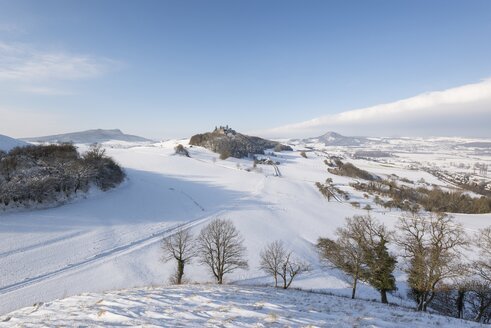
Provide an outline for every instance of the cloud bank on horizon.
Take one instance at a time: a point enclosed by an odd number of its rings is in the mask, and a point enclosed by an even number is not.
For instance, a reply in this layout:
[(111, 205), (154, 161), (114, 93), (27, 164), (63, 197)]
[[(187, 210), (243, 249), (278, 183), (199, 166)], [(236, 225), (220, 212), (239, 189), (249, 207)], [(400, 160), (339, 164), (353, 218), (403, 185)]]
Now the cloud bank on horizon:
[(452, 136), (491, 137), (491, 77), (480, 82), (439, 91), (424, 93), (416, 96), (393, 102), (316, 118), (306, 121), (282, 126), (259, 132), (261, 135), (273, 138), (310, 137), (321, 135), (328, 131), (335, 131), (346, 135), (369, 136)]

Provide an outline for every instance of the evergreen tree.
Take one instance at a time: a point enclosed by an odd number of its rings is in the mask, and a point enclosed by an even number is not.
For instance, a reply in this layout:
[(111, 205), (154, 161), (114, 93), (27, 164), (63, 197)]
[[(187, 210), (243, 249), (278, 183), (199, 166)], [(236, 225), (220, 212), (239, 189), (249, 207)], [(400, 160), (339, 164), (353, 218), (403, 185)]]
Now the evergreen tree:
[(368, 269), (369, 274), (367, 280), (369, 284), (380, 292), (381, 296), (381, 303), (388, 303), (387, 296), (387, 292), (396, 290), (396, 281), (393, 274), (397, 261), (395, 257), (389, 253), (386, 245), (388, 242), (385, 236), (380, 236), (380, 240), (376, 243), (372, 249), (367, 249), (365, 259)]

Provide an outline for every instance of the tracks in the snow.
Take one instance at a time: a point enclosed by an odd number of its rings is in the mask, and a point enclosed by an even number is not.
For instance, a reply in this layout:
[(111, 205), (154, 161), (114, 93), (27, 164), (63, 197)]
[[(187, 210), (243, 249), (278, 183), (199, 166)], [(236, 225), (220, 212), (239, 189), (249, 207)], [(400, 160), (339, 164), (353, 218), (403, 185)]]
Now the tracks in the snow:
[(108, 249), (92, 257), (73, 263), (67, 264), (65, 267), (22, 280), (5, 286), (0, 287), (0, 295), (2, 295), (46, 281), (61, 276), (68, 275), (91, 266), (104, 263), (119, 256), (123, 255), (160, 241), (163, 238), (171, 235), (175, 233), (180, 229), (187, 229), (198, 225), (206, 221), (218, 213), (210, 213), (204, 217), (179, 225), (168, 228), (152, 234), (151, 235), (111, 249)]

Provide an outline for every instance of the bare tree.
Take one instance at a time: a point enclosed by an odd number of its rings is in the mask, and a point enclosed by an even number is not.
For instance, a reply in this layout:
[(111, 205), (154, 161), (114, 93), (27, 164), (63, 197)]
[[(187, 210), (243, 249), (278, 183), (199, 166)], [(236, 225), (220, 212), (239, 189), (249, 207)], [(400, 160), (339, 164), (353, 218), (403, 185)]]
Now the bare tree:
[(484, 280), (491, 283), (491, 227), (486, 227), (488, 228), (481, 229), (476, 236), (475, 240), (475, 244), (479, 250), (479, 260), (475, 261), (473, 266), (474, 272)]
[(478, 322), (488, 323), (491, 318), (491, 282), (480, 279), (472, 279), (467, 285), (467, 304), (469, 305), (470, 311), (474, 317), (472, 319)]
[(408, 275), (408, 285), (417, 304), (417, 311), (426, 311), (428, 306), (432, 301), (444, 280), (457, 277), (464, 272), (464, 268), (460, 260), (461, 248), (468, 244), (465, 234), (461, 225), (454, 223), (451, 217), (444, 214), (437, 214), (426, 218), (416, 215), (409, 216), (400, 218), (398, 244), (403, 248), (403, 257), (407, 262), (405, 270)]
[(328, 238), (319, 238), (317, 245), (320, 257), (328, 262), (332, 266), (341, 270), (352, 278), (352, 299), (355, 299), (357, 285), (358, 281), (366, 279), (367, 273), (366, 267), (364, 264), (364, 250), (362, 246), (363, 242), (363, 237), (360, 226), (350, 218), (346, 218), (347, 223), (345, 227), (339, 228), (336, 230), (337, 240), (332, 240)]
[(480, 322), (490, 321), (491, 315), (491, 227), (487, 227), (479, 231), (474, 238), (475, 242), (474, 243), (477, 247), (479, 251), (479, 255), (478, 260), (474, 261), (470, 267), (470, 271), (475, 275), (475, 277), (468, 286), (469, 292), (468, 302), (474, 315), (474, 320)]
[(177, 264), (175, 275), (172, 280), (177, 284), (181, 284), (184, 274), (184, 269), (185, 265), (189, 263), (196, 254), (194, 244), (193, 237), (191, 233), (188, 229), (179, 229), (176, 233), (163, 239), (163, 243), (162, 248), (164, 252), (163, 261), (167, 262), (168, 261), (173, 259), (176, 260)]
[(282, 278), (283, 282), (283, 289), (289, 288), (295, 277), (299, 274), (309, 271), (309, 265), (294, 256), (292, 252), (289, 252), (284, 259), (279, 272), (278, 271), (278, 275)]
[(296, 258), (291, 251), (286, 250), (282, 241), (274, 241), (266, 246), (260, 254), (261, 261), (260, 262), (260, 269), (273, 276), (275, 283), (275, 287), (278, 287), (278, 276), (283, 280), (283, 288), (285, 289), (289, 288), (295, 277), (300, 274), (309, 270), (309, 265), (306, 263)]
[(260, 256), (260, 269), (273, 276), (275, 283), (275, 287), (279, 286), (278, 285), (278, 274), (281, 269), (281, 265), (283, 260), (286, 256), (286, 251), (281, 241), (274, 241), (268, 245), (261, 251)]
[(208, 266), (216, 280), (218, 284), (222, 284), (224, 275), (238, 269), (248, 269), (248, 264), (245, 258), (246, 249), (243, 245), (243, 239), (239, 232), (230, 220), (220, 219), (215, 219), (202, 229), (198, 237), (198, 250), (201, 263)]

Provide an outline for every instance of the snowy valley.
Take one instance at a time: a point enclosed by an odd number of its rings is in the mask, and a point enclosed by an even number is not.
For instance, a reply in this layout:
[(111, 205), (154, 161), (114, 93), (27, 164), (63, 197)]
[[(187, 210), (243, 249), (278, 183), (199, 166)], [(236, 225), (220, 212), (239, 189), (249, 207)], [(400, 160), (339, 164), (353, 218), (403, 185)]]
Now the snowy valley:
[[(366, 204), (371, 206), (370, 215), (394, 229), (402, 212), (375, 204), (374, 200), (350, 185), (359, 179), (328, 173), (325, 161), (334, 156), (380, 177), (419, 181), (451, 189), (457, 187), (448, 181), (438, 178), (430, 168), (452, 175), (464, 175), (490, 183), (486, 173), (474, 170), (476, 162), (487, 166), (491, 161), (491, 155), (479, 148), (462, 149), (462, 145), (476, 140), (387, 138), (382, 141), (372, 141), (350, 147), (326, 144), (311, 140), (281, 140), (295, 150), (278, 152), (271, 150), (256, 158), (269, 158), (277, 165), (255, 164), (250, 158), (219, 160), (219, 155), (201, 147), (187, 145), (189, 140), (171, 140), (148, 144), (109, 141), (102, 144), (108, 154), (124, 167), (127, 177), (122, 185), (106, 192), (93, 190), (85, 196), (64, 205), (48, 209), (8, 211), (0, 214), (0, 266), (3, 272), (0, 278), (0, 308), (2, 325), (65, 325), (62, 313), (73, 315), (77, 324), (100, 325), (114, 321), (123, 324), (128, 320), (133, 325), (147, 324), (171, 326), (176, 314), (182, 311), (202, 311), (209, 320), (225, 320), (229, 326), (239, 325), (242, 310), (256, 312), (255, 303), (264, 302), (268, 304), (257, 313), (245, 315), (243, 326), (251, 326), (255, 323), (268, 324), (268, 320), (282, 326), (327, 326), (332, 322), (353, 326), (356, 320), (377, 326), (392, 326), (416, 319), (413, 326), (463, 324), (453, 319), (413, 313), (414, 302), (408, 298), (404, 272), (398, 267), (395, 272), (398, 290), (389, 295), (389, 302), (400, 307), (383, 312), (383, 305), (344, 298), (351, 295), (350, 281), (341, 271), (327, 267), (319, 258), (315, 245), (319, 237), (335, 238), (335, 229), (343, 225), (346, 217), (367, 214)], [(148, 287), (168, 285), (175, 266), (174, 262), (162, 263), (162, 239), (174, 233), (180, 228), (189, 228), (195, 236), (205, 224), (215, 218), (230, 219), (244, 238), (249, 269), (236, 271), (226, 276), (224, 287), (210, 286), (214, 280), (205, 267), (194, 261), (186, 268), (185, 281), (192, 284), (184, 287)], [(280, 239), (299, 258), (310, 264), (310, 270), (298, 276), (292, 284), (293, 288), (332, 294), (342, 297), (284, 291), (271, 293), (255, 286), (271, 286), (273, 280), (259, 269), (260, 252), (269, 242)], [(453, 214), (470, 235), (491, 224), (491, 214)], [(149, 301), (148, 306), (170, 314), (145, 320), (135, 313), (129, 317), (122, 313), (125, 304), (132, 308), (140, 297)], [(331, 179), (336, 187), (349, 195), (349, 200), (326, 200), (314, 184)], [(379, 293), (363, 282), (358, 288), (357, 299), (379, 301)], [(160, 295), (182, 295), (183, 309), (169, 309)], [(343, 311), (352, 307), (364, 309), (356, 318), (346, 319)], [(388, 157), (355, 156), (361, 151), (368, 155), (375, 149), (390, 153)], [(176, 155), (174, 149), (179, 144), (185, 145), (190, 157)], [(213, 321), (197, 321), (193, 325), (207, 324), (213, 325)], [(88, 144), (78, 144), (80, 151), (88, 150)], [(301, 302), (303, 307), (293, 310), (292, 305)], [(136, 313), (148, 311), (141, 304)], [(28, 308), (7, 314), (22, 307)]]

